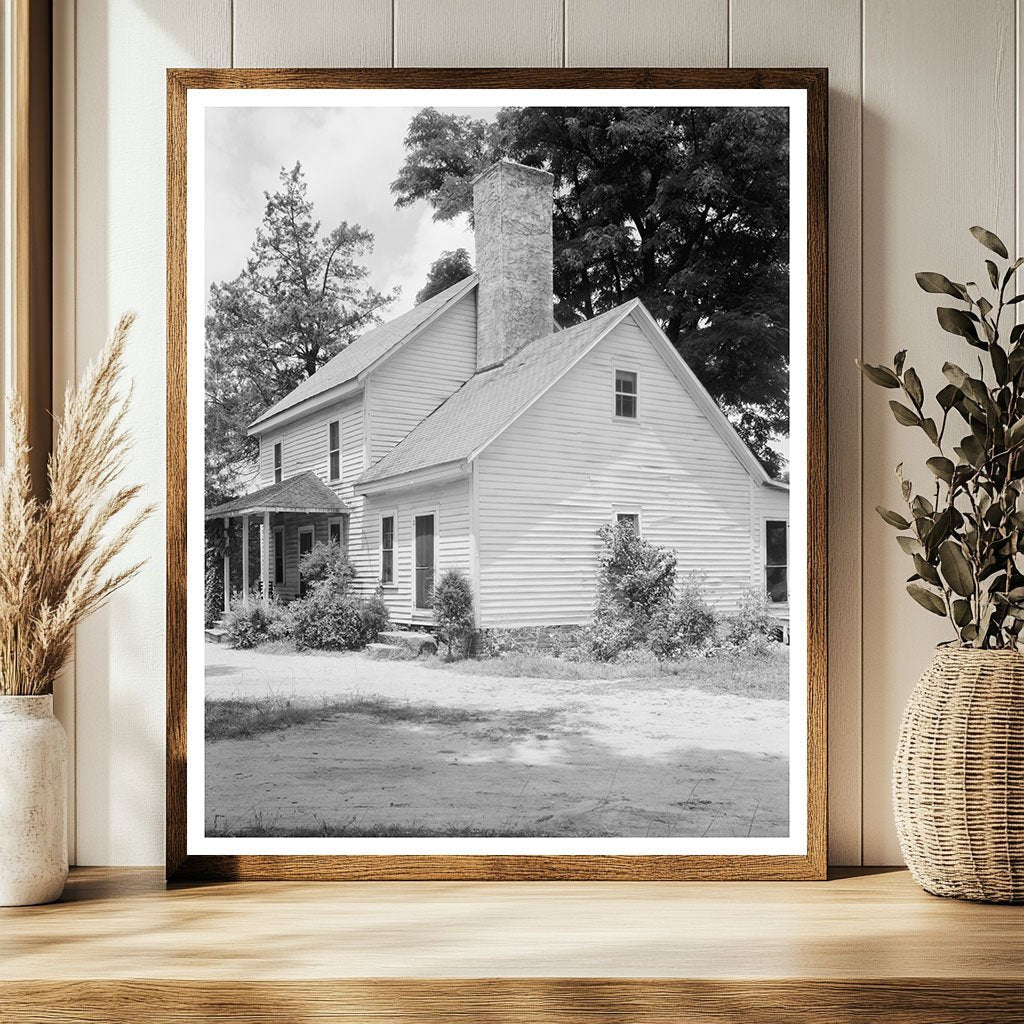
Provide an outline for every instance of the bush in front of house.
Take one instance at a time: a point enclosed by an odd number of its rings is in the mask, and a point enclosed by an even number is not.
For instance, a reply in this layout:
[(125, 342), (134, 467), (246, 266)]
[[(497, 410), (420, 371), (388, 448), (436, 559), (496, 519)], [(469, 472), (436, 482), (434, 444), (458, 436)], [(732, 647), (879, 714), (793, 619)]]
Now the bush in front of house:
[(300, 560), (300, 571), (307, 585), (307, 595), (290, 605), (292, 635), (297, 649), (352, 650), (360, 649), (372, 642), (389, 626), (388, 610), (380, 597), (361, 598), (351, 592), (351, 584), (356, 575), (337, 543), (319, 543)]
[(637, 534), (635, 528), (628, 521), (602, 526), (597, 533), (603, 544), (598, 558), (597, 593), (594, 615), (587, 631), (587, 642), (592, 656), (603, 661), (613, 661), (626, 651), (647, 647), (652, 618), (672, 602), (676, 575), (676, 557), (671, 550), (654, 545)]
[(291, 632), (291, 616), (289, 610), (275, 598), (265, 602), (258, 593), (254, 593), (247, 602), (239, 595), (233, 597), (231, 609), (224, 615), (224, 627), (228, 644), (235, 648), (249, 649), (267, 641), (283, 639)]
[(765, 596), (756, 590), (750, 590), (742, 597), (735, 613), (724, 621), (723, 639), (726, 646), (738, 651), (758, 655), (764, 655), (775, 649), (777, 642), (781, 640), (781, 630), (778, 622), (771, 616), (769, 605)]
[(436, 638), (447, 646), (449, 659), (465, 657), (468, 651), (474, 625), (472, 588), (469, 580), (461, 570), (451, 569), (443, 574), (433, 590), (433, 613)]
[(654, 655), (660, 659), (679, 657), (710, 647), (715, 641), (718, 624), (717, 616), (707, 600), (702, 580), (695, 577), (684, 584), (679, 593), (663, 603), (651, 616), (647, 634), (647, 646)]
[(326, 582), (336, 589), (347, 592), (355, 574), (340, 545), (335, 542), (317, 542), (311, 551), (299, 558), (299, 573), (309, 589), (318, 584)]

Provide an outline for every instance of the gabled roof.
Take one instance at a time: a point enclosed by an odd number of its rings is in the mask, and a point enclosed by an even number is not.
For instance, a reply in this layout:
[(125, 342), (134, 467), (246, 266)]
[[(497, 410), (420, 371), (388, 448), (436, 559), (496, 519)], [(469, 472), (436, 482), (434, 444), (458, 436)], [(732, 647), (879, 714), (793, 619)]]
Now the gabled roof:
[(206, 519), (267, 512), (344, 513), (349, 511), (347, 505), (312, 471), (307, 471), (282, 481), (234, 499), (206, 511)]
[(362, 474), (358, 482), (362, 484), (468, 458), (485, 446), (610, 330), (627, 316), (637, 304), (636, 299), (583, 323), (533, 341), (504, 363), (476, 374), (382, 458)]
[(357, 480), (359, 486), (471, 460), (500, 435), (610, 331), (629, 316), (664, 358), (667, 366), (751, 476), (760, 484), (781, 486), (771, 478), (639, 299), (634, 299), (584, 323), (531, 342), (503, 364), (475, 375)]
[(275, 404), (262, 413), (250, 426), (250, 433), (266, 421), (330, 389), (355, 379), (383, 358), (391, 354), (437, 316), (476, 286), (477, 275), (471, 275), (392, 320), (379, 325), (369, 330), (349, 345)]

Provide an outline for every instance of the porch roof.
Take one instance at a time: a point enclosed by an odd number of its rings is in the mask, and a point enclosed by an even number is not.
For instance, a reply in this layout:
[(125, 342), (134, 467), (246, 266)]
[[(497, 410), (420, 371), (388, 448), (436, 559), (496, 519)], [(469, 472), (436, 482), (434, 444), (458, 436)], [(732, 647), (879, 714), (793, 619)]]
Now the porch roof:
[(206, 519), (270, 512), (288, 512), (338, 514), (349, 512), (348, 505), (311, 470), (297, 475), (223, 503), (206, 511)]

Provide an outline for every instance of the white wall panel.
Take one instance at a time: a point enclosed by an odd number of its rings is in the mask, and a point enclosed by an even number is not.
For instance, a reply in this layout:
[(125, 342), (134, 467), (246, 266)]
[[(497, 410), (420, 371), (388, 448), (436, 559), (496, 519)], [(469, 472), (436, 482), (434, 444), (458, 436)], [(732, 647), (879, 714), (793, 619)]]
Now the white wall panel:
[(392, 59), (392, 0), (233, 0), (234, 28), (233, 62), (235, 67), (373, 67), (390, 66)]
[[(928, 391), (940, 378), (943, 360), (965, 360), (964, 344), (937, 328), (934, 311), (937, 297), (920, 292), (914, 281), (915, 271), (938, 270), (957, 280), (982, 280), (984, 251), (967, 232), (971, 225), (982, 224), (1011, 241), (1015, 234), (1015, 16), (1013, 0), (864, 0), (864, 355), (871, 364), (889, 360), (897, 348), (908, 348), (908, 364), (917, 367)], [(946, 623), (916, 606), (905, 592), (906, 558), (872, 508), (879, 503), (895, 508), (900, 497), (891, 470), (901, 459), (919, 481), (931, 476), (916, 470), (932, 450), (920, 430), (897, 427), (885, 406), (888, 395), (873, 388), (865, 393), (863, 486), (864, 520), (864, 802), (864, 862), (899, 863), (899, 852), (892, 823), (890, 769), (902, 707), (937, 643), (949, 638)]]
[(79, 631), (76, 661), (78, 862), (85, 864), (162, 862), (164, 809), (164, 526), (165, 394), (165, 72), (167, 67), (225, 65), (230, 60), (230, 0), (196, 0), (168, 4), (160, 0), (78, 0), (76, 15), (76, 199), (77, 293), (75, 339), (58, 338), (58, 345), (74, 344), (79, 373), (98, 351), (123, 310), (136, 309), (140, 316), (128, 347), (127, 370), (135, 385), (129, 425), (136, 444), (124, 477), (146, 484), (146, 499), (157, 503), (158, 510), (125, 552), (125, 561), (147, 559), (146, 568)]
[(565, 0), (566, 67), (711, 67), (728, 65), (729, 0)]
[(395, 67), (526, 67), (561, 66), (563, 59), (563, 0), (408, 0), (395, 0)]
[(830, 590), (829, 681), (829, 823), (830, 857), (836, 864), (859, 864), (861, 855), (861, 598), (859, 585), (861, 563), (860, 438), (862, 382), (854, 364), (861, 347), (861, 71), (860, 0), (831, 0), (826, 18), (817, 0), (731, 0), (731, 66), (827, 66), (829, 70), (830, 298), (829, 343), (830, 488), (829, 503)]

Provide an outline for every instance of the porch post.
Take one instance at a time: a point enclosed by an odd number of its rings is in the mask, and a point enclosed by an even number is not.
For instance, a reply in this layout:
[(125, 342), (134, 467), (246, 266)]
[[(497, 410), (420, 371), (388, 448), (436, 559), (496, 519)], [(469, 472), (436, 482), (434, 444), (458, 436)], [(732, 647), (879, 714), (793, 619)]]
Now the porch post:
[(249, 553), (249, 545), (250, 531), (249, 517), (247, 514), (242, 516), (242, 576), (243, 600), (247, 605), (250, 598)]
[(270, 512), (263, 512), (263, 520), (261, 530), (261, 577), (263, 601), (269, 600), (270, 594)]
[(223, 520), (224, 525), (225, 539), (223, 566), (224, 602), (224, 612), (227, 613), (230, 609), (230, 516), (225, 516)]

